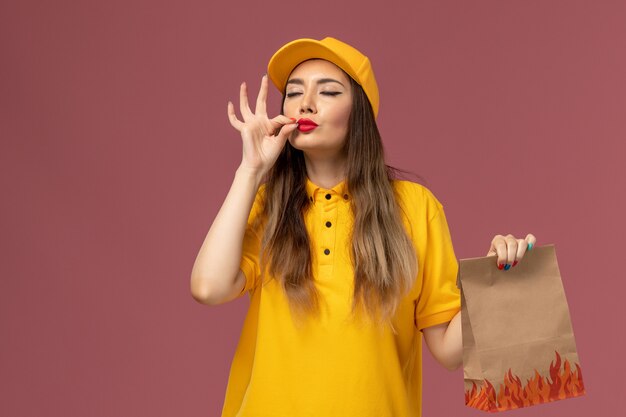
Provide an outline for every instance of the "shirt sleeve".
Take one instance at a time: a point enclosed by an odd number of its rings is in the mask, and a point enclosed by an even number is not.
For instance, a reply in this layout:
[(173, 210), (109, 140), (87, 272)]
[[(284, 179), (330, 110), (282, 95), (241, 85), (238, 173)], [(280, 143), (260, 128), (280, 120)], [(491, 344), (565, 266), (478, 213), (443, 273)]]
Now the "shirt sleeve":
[(246, 292), (253, 291), (256, 287), (258, 283), (260, 275), (260, 266), (259, 262), (262, 236), (262, 225), (259, 218), (262, 210), (262, 200), (264, 185), (262, 185), (257, 193), (249, 215), (245, 232), (242, 244), (242, 255), (240, 263), (240, 268), (244, 274), (246, 279), (244, 287), (238, 297), (243, 296)]
[(423, 266), (423, 275), (421, 292), (416, 307), (416, 321), (419, 332), (425, 328), (450, 321), (461, 309), (460, 291), (456, 284), (458, 269), (458, 262), (455, 255), (449, 229), (443, 207), (433, 195), (429, 193), (431, 197), (429, 205), (433, 214), (427, 224), (427, 236)]

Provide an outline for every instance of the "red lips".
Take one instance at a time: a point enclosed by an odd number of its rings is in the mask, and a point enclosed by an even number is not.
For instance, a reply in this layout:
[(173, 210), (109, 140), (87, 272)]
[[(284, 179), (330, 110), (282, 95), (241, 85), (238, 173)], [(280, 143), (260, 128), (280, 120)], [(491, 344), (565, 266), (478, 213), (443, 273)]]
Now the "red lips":
[(297, 121), (298, 125), (298, 130), (302, 132), (305, 132), (310, 131), (314, 129), (318, 126), (316, 123), (309, 119), (305, 118), (302, 118)]

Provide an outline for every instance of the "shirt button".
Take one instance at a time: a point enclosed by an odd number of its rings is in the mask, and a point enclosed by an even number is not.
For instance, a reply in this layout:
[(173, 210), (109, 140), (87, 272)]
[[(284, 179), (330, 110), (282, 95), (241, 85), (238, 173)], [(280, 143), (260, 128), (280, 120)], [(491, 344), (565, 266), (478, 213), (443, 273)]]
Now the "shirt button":
[(331, 199), (331, 195), (330, 194), (326, 194), (325, 197), (328, 201), (329, 200)]
[(348, 194), (344, 194), (343, 196), (344, 200), (348, 200)]
[(333, 224), (329, 221), (328, 221), (325, 223), (326, 227), (330, 228), (332, 225)]
[(330, 250), (329, 249), (325, 249), (324, 252), (327, 256), (328, 255), (330, 254)]

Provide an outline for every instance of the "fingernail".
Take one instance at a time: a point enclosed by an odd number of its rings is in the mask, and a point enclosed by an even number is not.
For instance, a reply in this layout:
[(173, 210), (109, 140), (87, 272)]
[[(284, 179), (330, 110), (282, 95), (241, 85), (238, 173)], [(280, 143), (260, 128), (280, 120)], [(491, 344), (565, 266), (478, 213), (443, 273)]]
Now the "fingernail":
[(295, 121), (297, 119), (290, 117), (291, 120)]
[(502, 270), (504, 267), (504, 265), (499, 263), (498, 265), (498, 269)]
[(514, 264), (513, 262), (512, 267), (516, 266), (518, 263), (518, 261), (514, 261)]
[(532, 243), (528, 243), (528, 250), (531, 250), (533, 246), (533, 244)]
[(506, 270), (510, 269), (511, 265), (510, 264), (506, 264), (504, 267), (504, 270)]

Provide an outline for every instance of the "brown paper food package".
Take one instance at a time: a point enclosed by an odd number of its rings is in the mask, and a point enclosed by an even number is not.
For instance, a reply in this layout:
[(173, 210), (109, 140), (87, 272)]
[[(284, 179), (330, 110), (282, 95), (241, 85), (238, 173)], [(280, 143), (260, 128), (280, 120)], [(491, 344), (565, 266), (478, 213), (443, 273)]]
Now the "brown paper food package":
[(464, 385), (465, 391), (465, 404), (470, 407), (489, 412), (505, 411), (585, 395), (585, 390), (566, 298), (557, 262), (554, 244), (550, 244), (528, 250), (517, 265), (505, 271), (496, 267), (496, 256), (463, 259), (459, 260), (459, 272), (457, 284), (461, 290)]

